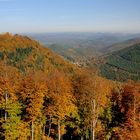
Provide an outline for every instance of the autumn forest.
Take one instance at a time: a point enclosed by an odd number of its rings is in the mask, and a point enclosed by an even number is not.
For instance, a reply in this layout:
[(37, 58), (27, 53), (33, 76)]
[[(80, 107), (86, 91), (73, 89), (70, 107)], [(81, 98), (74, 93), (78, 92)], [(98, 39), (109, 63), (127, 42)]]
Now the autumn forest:
[(85, 68), (75, 65), (64, 59), (39, 43), (25, 36), (15, 35), (7, 33), (0, 36), (0, 140), (139, 140), (140, 136), (140, 82), (136, 81), (128, 80), (124, 82), (108, 80), (100, 75), (100, 71), (96, 68), (85, 67)]

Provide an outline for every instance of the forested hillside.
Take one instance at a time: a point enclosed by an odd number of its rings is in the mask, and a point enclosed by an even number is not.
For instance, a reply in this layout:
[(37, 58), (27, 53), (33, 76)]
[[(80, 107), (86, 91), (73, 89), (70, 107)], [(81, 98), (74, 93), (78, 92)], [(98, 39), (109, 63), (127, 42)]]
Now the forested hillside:
[[(124, 83), (117, 83), (98, 76), (98, 71), (94, 69), (82, 69), (66, 61), (56, 54), (52, 53), (49, 49), (45, 48), (37, 42), (25, 36), (13, 35), (8, 33), (6, 34), (0, 35), (0, 140), (68, 140), (92, 140), (97, 139), (99, 140), (108, 139), (106, 140), (115, 139), (121, 140), (126, 139), (135, 140), (139, 139), (140, 123), (140, 83), (131, 81)], [(139, 59), (135, 59), (136, 63)]]
[(95, 57), (103, 55), (106, 53), (115, 51), (123, 48), (128, 47), (134, 44), (139, 43), (140, 43), (140, 34), (118, 33), (96, 33), (88, 32), (86, 33), (82, 32), (78, 33), (74, 32), (71, 32), (67, 33), (50, 33), (34, 34), (25, 34), (39, 41), (43, 44), (48, 47), (52, 50), (58, 54), (62, 56), (66, 59), (72, 62), (78, 62), (83, 64), (84, 63), (85, 64), (87, 60), (92, 59), (90, 58)]
[(122, 49), (118, 51), (116, 51), (110, 54), (106, 57), (103, 59), (105, 59), (105, 63), (101, 65), (101, 74), (109, 79), (121, 81), (125, 81), (129, 79), (135, 80), (136, 81), (140, 79), (140, 44), (136, 44), (134, 45), (133, 45), (124, 49)]
[(126, 41), (116, 43), (107, 47), (103, 50), (103, 52), (108, 53), (110, 53), (114, 51), (118, 51), (122, 49), (130, 47), (136, 44), (139, 44), (140, 42), (140, 38), (138, 37), (134, 38), (133, 38), (125, 40)]
[(14, 35), (14, 36), (8, 33), (7, 34), (1, 35), (0, 38), (0, 58), (2, 62), (9, 66), (12, 66), (18, 69), (19, 71), (24, 73), (24, 72), (40, 70), (47, 72), (48, 72), (53, 69), (56, 68), (60, 70), (68, 72), (69, 71), (71, 71), (75, 68), (71, 64), (65, 61), (59, 56), (58, 55), (53, 53), (48, 49), (40, 45), (38, 42), (34, 41), (27, 37), (23, 37), (19, 35)]

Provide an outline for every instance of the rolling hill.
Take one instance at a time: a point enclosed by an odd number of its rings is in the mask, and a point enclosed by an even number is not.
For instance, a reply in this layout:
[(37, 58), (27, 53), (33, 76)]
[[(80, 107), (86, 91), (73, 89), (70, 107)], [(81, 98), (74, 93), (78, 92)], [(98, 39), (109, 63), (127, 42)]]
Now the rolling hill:
[(66, 61), (58, 55), (52, 52), (52, 51), (38, 43), (38, 42), (31, 39), (26, 36), (14, 35), (8, 33), (0, 35), (0, 63), (4, 64), (4, 65), (16, 68), (19, 71), (23, 73), (26, 73), (30, 71), (42, 71), (47, 73), (53, 70), (53, 69), (57, 69), (66, 73), (70, 73), (74, 71), (75, 68), (76, 70), (75, 66)]
[[(139, 34), (110, 34), (96, 33), (98, 34), (92, 33), (87, 33), (83, 34), (77, 33), (56, 33), (58, 34), (54, 34), (48, 35), (48, 39), (45, 34), (43, 38), (38, 38), (42, 36), (37, 36), (38, 40), (42, 40), (43, 44), (47, 44), (47, 40), (48, 41), (48, 45), (50, 49), (67, 59), (73, 62), (80, 62), (80, 64), (85, 63), (82, 65), (85, 65), (89, 59), (88, 63), (90, 66), (90, 59), (92, 59), (92, 57), (96, 59), (97, 58), (99, 63), (101, 64), (100, 67), (100, 71), (102, 76), (112, 80), (123, 81), (125, 81), (129, 79), (136, 80), (136, 81), (140, 79), (140, 41)], [(45, 39), (46, 36), (46, 41)]]
[(129, 79), (136, 80), (134, 81), (140, 80), (140, 43), (137, 43), (135, 44), (125, 48), (111, 53), (104, 57), (104, 63), (100, 65), (101, 75), (109, 79), (120, 81), (125, 81)]
[[(120, 48), (119, 43), (123, 44), (122, 43), (122, 42), (129, 39), (136, 38), (140, 37), (140, 34), (131, 34), (113, 33), (80, 33), (73, 32), (69, 33), (53, 33), (35, 34), (26, 34), (29, 36), (41, 42), (43, 45), (48, 47), (55, 52), (60, 55), (64, 57), (64, 58), (73, 62), (82, 62), (86, 60), (84, 59), (89, 59), (93, 57), (101, 56), (102, 54), (107, 53), (111, 49)], [(117, 45), (117, 47), (114, 46)]]
[[(48, 73), (56, 69), (63, 72), (64, 73), (69, 74), (73, 73), (78, 69), (77, 66), (76, 66), (65, 60), (60, 56), (54, 53), (49, 49), (43, 46), (38, 42), (31, 39), (26, 36), (14, 35), (12, 35), (8, 33), (5, 34), (1, 35), (0, 36), (0, 64), (2, 64), (8, 67), (14, 68), (20, 72), (24, 74), (33, 71), (42, 71), (46, 73)], [(104, 61), (102, 64), (100, 64), (101, 75), (109, 79), (121, 81), (124, 81), (128, 79), (139, 80), (140, 78), (140, 43), (136, 42), (131, 40), (132, 43), (125, 43), (130, 45), (131, 46), (125, 45), (127, 47), (126, 48), (111, 52), (103, 57)], [(87, 49), (86, 51), (84, 51), (86, 54)], [(73, 50), (69, 50), (70, 52)], [(82, 53), (81, 51), (81, 55), (83, 55)]]
[(136, 44), (140, 43), (140, 38), (134, 38), (121, 42), (117, 43), (107, 47), (101, 52), (105, 53), (109, 53), (123, 49), (131, 46)]

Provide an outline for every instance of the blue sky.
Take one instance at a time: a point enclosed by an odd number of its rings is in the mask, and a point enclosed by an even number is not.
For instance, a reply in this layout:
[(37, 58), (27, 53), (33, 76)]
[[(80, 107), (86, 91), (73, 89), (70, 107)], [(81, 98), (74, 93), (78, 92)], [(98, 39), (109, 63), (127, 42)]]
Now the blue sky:
[(15, 33), (22, 32), (33, 32), (37, 33), (42, 32), (74, 32), (72, 31), (79, 32), (140, 32), (140, 0), (0, 0), (0, 32), (11, 32)]

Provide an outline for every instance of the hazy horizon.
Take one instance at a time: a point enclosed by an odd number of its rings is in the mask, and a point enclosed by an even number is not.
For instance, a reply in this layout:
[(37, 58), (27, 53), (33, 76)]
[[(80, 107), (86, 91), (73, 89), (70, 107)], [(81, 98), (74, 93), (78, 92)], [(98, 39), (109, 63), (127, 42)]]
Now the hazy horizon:
[(42, 33), (75, 32), (87, 32), (120, 33), (140, 33), (140, 15), (139, 17), (140, 9), (140, 0), (119, 0), (115, 1), (111, 0), (106, 1), (100, 0), (68, 0), (70, 1), (64, 0), (59, 1), (57, 0), (18, 0), (0, 0), (0, 13), (1, 21), (0, 32), (2, 33), (6, 32), (19, 33)]

